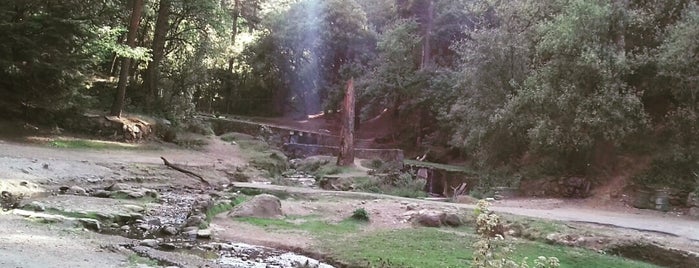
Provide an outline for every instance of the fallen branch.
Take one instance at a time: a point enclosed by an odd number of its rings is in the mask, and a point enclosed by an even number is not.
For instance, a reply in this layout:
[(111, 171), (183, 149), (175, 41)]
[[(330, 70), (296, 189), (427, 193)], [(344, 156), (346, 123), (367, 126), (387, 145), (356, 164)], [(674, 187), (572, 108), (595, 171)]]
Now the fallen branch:
[(168, 160), (161, 156), (160, 158), (163, 160), (165, 165), (173, 169), (191, 176), (195, 177), (199, 179), (203, 182), (208, 185), (210, 185), (211, 184), (200, 175), (188, 170), (186, 170), (171, 163)]

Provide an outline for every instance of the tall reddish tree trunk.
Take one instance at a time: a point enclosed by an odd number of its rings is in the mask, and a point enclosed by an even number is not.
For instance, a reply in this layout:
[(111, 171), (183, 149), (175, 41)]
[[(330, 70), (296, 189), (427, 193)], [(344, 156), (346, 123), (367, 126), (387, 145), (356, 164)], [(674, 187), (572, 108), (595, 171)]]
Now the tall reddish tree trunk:
[(150, 106), (154, 103), (158, 96), (157, 88), (159, 79), (159, 73), (160, 63), (164, 56), (164, 50), (166, 38), (168, 30), (168, 26), (171, 5), (170, 0), (160, 0), (158, 14), (153, 37), (152, 50), (153, 55), (152, 59), (148, 64), (144, 78), (144, 88), (146, 89), (148, 106)]
[(355, 102), (355, 96), (353, 83), (353, 79), (350, 79), (347, 84), (347, 88), (342, 109), (343, 112), (342, 117), (341, 139), (337, 162), (337, 166), (350, 166), (354, 164), (354, 134)]
[[(126, 88), (131, 62), (131, 58), (122, 58), (120, 73), (117, 89), (117, 95), (111, 109), (110, 115), (120, 117), (123, 108)], [(143, 10), (143, 0), (133, 0), (132, 12), (130, 20), (129, 29), (127, 36), (126, 43), (130, 48), (135, 48), (135, 43), (142, 12)]]

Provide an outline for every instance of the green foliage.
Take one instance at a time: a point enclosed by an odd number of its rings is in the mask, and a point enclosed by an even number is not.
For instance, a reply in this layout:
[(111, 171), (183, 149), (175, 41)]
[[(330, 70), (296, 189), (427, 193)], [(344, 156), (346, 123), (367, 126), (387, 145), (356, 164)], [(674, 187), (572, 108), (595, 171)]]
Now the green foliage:
[(354, 210), (350, 218), (359, 221), (363, 221), (368, 222), (370, 219), (369, 213), (363, 208), (359, 208)]
[(129, 267), (137, 267), (148, 266), (155, 267), (159, 266), (159, 265), (158, 261), (148, 258), (140, 256), (135, 253), (128, 255), (128, 259)]
[[(496, 240), (504, 240), (502, 223), (499, 216), (489, 211), (489, 203), (481, 199), (476, 206), (475, 213), (477, 214), (476, 225), (476, 231), (480, 239), (474, 243), (474, 249), (471, 267), (484, 268), (502, 268), (506, 267), (519, 268), (527, 268), (529, 265), (526, 257), (519, 263), (515, 261), (510, 257), (512, 250), (509, 245), (502, 247), (501, 243), (496, 242)], [(547, 268), (553, 268), (560, 267), (559, 259), (555, 257), (549, 257), (539, 256), (534, 261), (534, 267)]]
[(423, 190), (425, 184), (425, 180), (415, 177), (414, 174), (406, 173), (402, 173), (389, 189), (386, 190), (386, 193), (392, 195), (404, 197), (413, 198), (425, 197), (427, 195)]
[(213, 218), (219, 214), (230, 211), (234, 207), (248, 200), (248, 197), (245, 195), (241, 196), (237, 196), (233, 198), (228, 202), (222, 202), (215, 205), (208, 209), (205, 213), (206, 217), (204, 222), (201, 223), (199, 227), (203, 229), (208, 228), (209, 225)]

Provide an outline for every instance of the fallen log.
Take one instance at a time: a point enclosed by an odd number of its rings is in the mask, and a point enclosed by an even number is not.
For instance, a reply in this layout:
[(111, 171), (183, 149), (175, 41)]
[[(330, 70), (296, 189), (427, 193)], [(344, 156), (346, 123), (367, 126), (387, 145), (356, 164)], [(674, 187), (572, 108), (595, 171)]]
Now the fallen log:
[(168, 160), (161, 156), (160, 158), (163, 160), (165, 165), (173, 169), (186, 174), (197, 178), (207, 185), (209, 185), (211, 184), (200, 175), (188, 170), (184, 169), (173, 164), (168, 161)]

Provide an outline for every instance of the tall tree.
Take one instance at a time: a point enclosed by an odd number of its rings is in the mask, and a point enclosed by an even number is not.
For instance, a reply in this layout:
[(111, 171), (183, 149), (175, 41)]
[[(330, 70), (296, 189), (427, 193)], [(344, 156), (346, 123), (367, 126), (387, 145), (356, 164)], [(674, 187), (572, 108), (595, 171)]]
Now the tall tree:
[[(111, 109), (110, 115), (120, 117), (123, 109), (127, 82), (132, 59), (128, 57), (123, 57), (122, 60), (119, 79), (117, 87), (117, 94)], [(144, 5), (143, 0), (134, 0), (132, 3), (132, 11), (127, 35), (126, 44), (132, 49), (136, 47), (136, 39)]]
[(152, 106), (153, 102), (157, 99), (158, 93), (158, 85), (160, 69), (160, 65), (165, 53), (164, 49), (169, 26), (169, 18), (171, 6), (171, 0), (160, 0), (152, 45), (152, 59), (148, 64), (144, 78), (144, 88), (147, 94), (146, 101), (148, 106)]
[(342, 107), (342, 125), (340, 139), (341, 139), (337, 162), (337, 166), (352, 166), (354, 163), (354, 130), (355, 108), (355, 101), (354, 82), (351, 78), (347, 83), (346, 91), (344, 101)]

